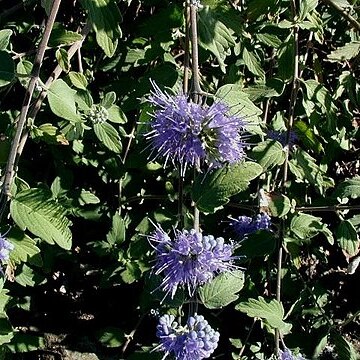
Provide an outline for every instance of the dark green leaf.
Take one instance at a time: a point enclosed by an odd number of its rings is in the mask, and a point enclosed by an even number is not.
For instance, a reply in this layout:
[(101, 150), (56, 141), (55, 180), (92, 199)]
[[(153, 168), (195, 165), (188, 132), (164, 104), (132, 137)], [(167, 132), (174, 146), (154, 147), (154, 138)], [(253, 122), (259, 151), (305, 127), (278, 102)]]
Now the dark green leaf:
[(113, 348), (116, 347), (120, 347), (124, 342), (126, 338), (124, 333), (120, 328), (112, 327), (107, 327), (98, 331), (97, 335), (98, 339), (98, 341), (104, 345), (104, 346)]
[(12, 81), (15, 77), (15, 65), (13, 60), (10, 55), (6, 52), (4, 51), (0, 51), (0, 87), (5, 86), (12, 82)]
[(201, 211), (210, 213), (215, 212), (217, 208), (227, 203), (230, 197), (244, 190), (248, 187), (250, 181), (260, 175), (263, 169), (259, 164), (252, 162), (242, 162), (238, 164), (226, 166), (220, 169), (198, 176), (195, 181), (192, 190), (192, 197), (197, 206)]
[(336, 237), (338, 241), (340, 246), (347, 257), (353, 257), (359, 253), (360, 242), (355, 228), (349, 220), (345, 220), (340, 223), (336, 230)]

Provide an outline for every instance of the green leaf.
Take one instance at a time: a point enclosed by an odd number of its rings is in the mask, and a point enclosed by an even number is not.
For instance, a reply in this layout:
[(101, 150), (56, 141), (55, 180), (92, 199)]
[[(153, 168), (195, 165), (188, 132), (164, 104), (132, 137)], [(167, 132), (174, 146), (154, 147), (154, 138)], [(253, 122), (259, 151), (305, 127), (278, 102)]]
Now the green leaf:
[(82, 40), (82, 35), (76, 32), (70, 31), (65, 29), (61, 24), (57, 23), (56, 23), (51, 33), (49, 40), (49, 46), (51, 47), (55, 47), (74, 44), (74, 42)]
[(276, 35), (264, 33), (258, 33), (260, 34), (255, 34), (256, 38), (261, 42), (266, 45), (272, 47), (276, 49), (280, 47), (282, 43), (282, 42)]
[(253, 73), (253, 74), (262, 78), (264, 78), (265, 74), (263, 69), (259, 61), (253, 53), (248, 51), (245, 47), (243, 50), (242, 57), (243, 55), (243, 60), (249, 71)]
[(100, 200), (96, 195), (89, 191), (82, 189), (79, 195), (78, 199), (80, 206), (83, 206), (89, 204), (96, 204), (100, 203)]
[(235, 309), (240, 311), (246, 313), (249, 317), (260, 318), (266, 322), (270, 327), (274, 329), (278, 329), (281, 334), (284, 335), (290, 332), (292, 325), (283, 321), (284, 315), (284, 310), (282, 304), (278, 301), (274, 299), (266, 301), (263, 297), (259, 296), (258, 299), (254, 299), (250, 298), (247, 302), (241, 302), (240, 304), (236, 305)]
[(227, 26), (222, 22), (217, 19), (216, 14), (209, 6), (204, 6), (202, 10), (198, 12), (199, 17), (198, 26), (199, 41), (199, 45), (205, 49), (213, 53), (217, 59), (219, 63), (221, 69), (225, 74), (225, 60), (227, 56), (229, 48), (235, 45), (234, 39), (231, 32)]
[(263, 112), (250, 100), (249, 96), (242, 87), (236, 84), (226, 84), (218, 89), (215, 95), (215, 99), (219, 99), (229, 105), (231, 114), (241, 116), (246, 120), (247, 124), (247, 130), (252, 133), (261, 134), (263, 133), (259, 125), (259, 115)]
[(349, 220), (345, 220), (340, 223), (336, 230), (335, 234), (340, 246), (344, 253), (346, 257), (353, 257), (359, 253), (360, 242), (355, 228)]
[(52, 0), (41, 0), (41, 5), (44, 9), (47, 15), (48, 16), (49, 16), (53, 2)]
[(290, 229), (298, 238), (302, 240), (307, 241), (322, 232), (326, 237), (329, 243), (333, 245), (334, 241), (333, 236), (331, 232), (328, 228), (327, 225), (322, 223), (322, 219), (308, 214), (300, 213), (295, 216), (291, 219)]
[(32, 189), (20, 191), (11, 201), (10, 206), (10, 212), (13, 219), (22, 231), (26, 229), (50, 244), (56, 243), (61, 247), (67, 250), (71, 248), (72, 239), (72, 235), (69, 227), (71, 223), (65, 216), (63, 208), (53, 200), (51, 198), (51, 193), (39, 188), (32, 188)]
[(6, 315), (7, 314), (0, 313), (0, 345), (2, 345), (10, 342), (13, 337), (13, 330), (11, 325)]
[(333, 51), (328, 55), (328, 59), (331, 61), (341, 62), (343, 61), (350, 60), (355, 57), (359, 55), (360, 49), (360, 41), (353, 41), (341, 47), (340, 47)]
[(295, 51), (294, 38), (292, 34), (287, 37), (287, 38), (283, 43), (278, 50), (278, 77), (284, 80), (289, 80), (293, 77), (294, 67), (294, 61)]
[(36, 245), (36, 241), (31, 238), (18, 228), (14, 226), (11, 230), (7, 236), (7, 239), (14, 245), (14, 249), (10, 253), (10, 260), (16, 263), (27, 262), (32, 257), (40, 252), (40, 249)]
[(244, 190), (248, 187), (250, 181), (260, 175), (263, 170), (259, 164), (252, 162), (243, 162), (233, 165), (225, 166), (212, 172), (200, 175), (195, 180), (192, 190), (192, 198), (196, 205), (200, 211), (212, 213), (215, 212), (216, 208), (226, 204), (229, 200), (230, 197)]
[(56, 58), (59, 65), (63, 71), (68, 72), (70, 68), (70, 65), (67, 51), (64, 48), (60, 48), (56, 50), (55, 55)]
[(120, 153), (122, 149), (122, 147), (121, 140), (119, 134), (115, 128), (111, 125), (105, 122), (101, 123), (95, 123), (93, 128), (96, 135), (103, 145), (104, 145), (110, 150), (116, 153)]
[(116, 212), (112, 219), (112, 227), (110, 231), (107, 235), (107, 239), (108, 243), (112, 244), (119, 243), (119, 244), (125, 241), (126, 237), (126, 225), (124, 219), (117, 213)]
[(29, 334), (17, 332), (12, 339), (10, 344), (7, 344), (7, 347), (14, 353), (21, 353), (33, 351), (45, 348), (45, 342), (44, 337), (31, 334)]
[(10, 29), (2, 29), (4, 30), (0, 30), (0, 51), (3, 50), (4, 50), (8, 47), (11, 35), (12, 35), (13, 31)]
[(114, 327), (107, 327), (102, 329), (97, 332), (97, 336), (98, 340), (103, 346), (112, 348), (116, 347), (120, 347), (124, 342), (126, 338), (124, 333), (122, 329)]
[(0, 51), (0, 87), (6, 86), (7, 85), (12, 82), (12, 81), (15, 77), (15, 64), (9, 53), (8, 53), (4, 51)]
[(127, 121), (126, 115), (123, 112), (120, 107), (116, 105), (112, 105), (109, 109), (108, 107), (108, 118), (111, 122), (121, 124), (125, 124)]
[(337, 198), (338, 197), (342, 199), (347, 198), (351, 198), (355, 199), (360, 197), (360, 176), (357, 175), (350, 179), (348, 179), (340, 183), (337, 187), (334, 192), (333, 197)]
[(217, 276), (210, 282), (200, 287), (199, 292), (200, 299), (205, 307), (211, 309), (218, 309), (226, 306), (232, 302), (236, 301), (240, 297), (236, 294), (244, 287), (244, 273), (239, 270), (235, 270), (237, 271), (225, 272)]
[(305, 122), (301, 120), (297, 120), (294, 124), (294, 128), (296, 128), (296, 133), (301, 139), (302, 143), (303, 143), (312, 150), (319, 154), (319, 153), (324, 151), (324, 149), (322, 145), (316, 136), (313, 129), (310, 125)]
[(29, 82), (32, 69), (33, 65), (30, 61), (25, 60), (21, 59), (17, 65), (16, 68), (18, 75), (22, 75), (24, 76), (19, 76), (18, 78), (21, 84), (22, 85), (27, 87)]
[(336, 333), (331, 336), (334, 342), (334, 343), (338, 357), (339, 360), (358, 360), (360, 356), (357, 352), (352, 344), (342, 336)]
[(70, 71), (68, 75), (72, 85), (79, 89), (86, 90), (88, 83), (86, 78), (82, 73)]
[(105, 109), (109, 109), (116, 101), (116, 93), (113, 91), (106, 93), (102, 99), (101, 100), (100, 105), (104, 107)]
[(282, 145), (278, 141), (269, 139), (260, 143), (252, 149), (252, 157), (265, 169), (269, 169), (277, 165), (281, 165), (285, 160), (286, 154)]
[(50, 107), (53, 113), (58, 116), (67, 120), (77, 122), (81, 120), (80, 114), (77, 114), (75, 101), (75, 97), (76, 91), (72, 89), (61, 79), (56, 79), (51, 85), (48, 90), (48, 99)]
[(280, 218), (284, 216), (290, 211), (291, 207), (291, 202), (289, 198), (282, 194), (272, 193), (267, 196), (268, 205), (271, 215), (271, 216), (278, 217)]
[(98, 44), (103, 50), (108, 57), (112, 57), (116, 51), (118, 40), (122, 35), (121, 30), (119, 25), (122, 19), (119, 9), (115, 2), (111, 0), (82, 0), (81, 3), (84, 8), (89, 11), (89, 16), (96, 34), (96, 40)]
[(277, 242), (273, 234), (264, 230), (262, 230), (248, 235), (245, 239), (241, 240), (241, 246), (238, 251), (241, 255), (245, 255), (247, 259), (251, 259), (257, 257), (263, 257), (267, 255), (272, 254), (275, 248)]

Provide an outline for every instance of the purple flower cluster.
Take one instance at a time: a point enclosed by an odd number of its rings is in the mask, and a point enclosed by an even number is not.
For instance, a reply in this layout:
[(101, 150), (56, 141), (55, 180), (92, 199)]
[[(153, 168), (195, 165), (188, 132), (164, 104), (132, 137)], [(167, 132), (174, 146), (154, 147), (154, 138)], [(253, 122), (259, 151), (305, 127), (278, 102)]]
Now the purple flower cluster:
[(291, 351), (291, 350), (286, 348), (284, 351), (280, 350), (279, 353), (280, 360), (306, 360), (301, 354), (297, 355), (293, 355)]
[[(281, 143), (283, 147), (287, 145), (287, 132), (282, 132), (273, 130), (269, 130), (267, 133), (268, 138), (275, 140)], [(297, 137), (294, 131), (290, 131), (289, 140), (289, 145), (290, 147), (294, 145), (297, 140)]]
[(10, 253), (14, 248), (13, 244), (11, 243), (7, 240), (0, 234), (0, 262), (4, 262), (8, 260), (9, 259), (9, 255)]
[(268, 230), (271, 225), (271, 220), (270, 216), (265, 213), (261, 213), (256, 215), (255, 217), (241, 216), (231, 222), (231, 225), (234, 231), (239, 238), (242, 238), (247, 235), (255, 232), (258, 230)]
[(181, 231), (175, 229), (175, 235), (173, 239), (168, 236), (159, 225), (155, 232), (148, 237), (152, 243), (156, 251), (156, 262), (154, 268), (155, 274), (164, 276), (160, 286), (164, 292), (174, 297), (178, 287), (186, 287), (191, 296), (198, 286), (208, 282), (217, 274), (229, 270), (237, 268), (233, 263), (233, 243), (226, 244), (223, 238), (215, 238), (212, 235), (204, 236), (194, 230), (189, 231), (185, 230)]
[(221, 102), (214, 102), (211, 106), (203, 105), (192, 102), (184, 95), (170, 95), (161, 91), (156, 84), (152, 83), (154, 90), (147, 99), (156, 109), (152, 115), (151, 130), (145, 135), (151, 143), (152, 151), (156, 151), (156, 155), (165, 159), (165, 164), (170, 160), (175, 165), (179, 164), (183, 174), (188, 166), (195, 166), (200, 163), (205, 162), (211, 167), (215, 168), (227, 163), (234, 163), (245, 158), (244, 143), (241, 134), (244, 130), (245, 122), (238, 117), (229, 114), (229, 107)]
[(170, 355), (176, 360), (199, 360), (209, 358), (216, 348), (217, 348), (220, 335), (217, 331), (213, 330), (203, 316), (195, 314), (194, 316), (189, 317), (185, 326), (182, 326), (176, 322), (174, 316), (166, 314), (160, 317), (157, 327), (157, 337), (159, 338), (160, 342), (159, 350), (164, 351), (165, 355), (164, 358)]

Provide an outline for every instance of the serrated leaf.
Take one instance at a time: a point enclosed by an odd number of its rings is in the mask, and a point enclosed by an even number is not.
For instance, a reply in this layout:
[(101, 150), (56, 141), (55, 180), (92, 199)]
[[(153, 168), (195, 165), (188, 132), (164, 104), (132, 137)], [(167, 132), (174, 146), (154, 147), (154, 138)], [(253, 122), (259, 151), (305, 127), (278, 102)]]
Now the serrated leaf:
[(348, 219), (340, 223), (336, 230), (336, 237), (338, 241), (340, 246), (344, 253), (346, 257), (353, 257), (359, 253), (360, 243), (356, 230), (352, 223)]
[(4, 30), (0, 30), (0, 50), (4, 50), (8, 47), (10, 39), (10, 38), (12, 34), (13, 33), (11, 29), (2, 29)]
[(71, 223), (65, 216), (63, 208), (53, 200), (51, 198), (51, 193), (39, 188), (34, 188), (18, 192), (15, 197), (11, 200), (10, 207), (10, 212), (13, 219), (22, 231), (26, 229), (50, 244), (56, 243), (61, 247), (67, 250), (71, 248), (72, 240), (72, 235), (69, 227)]
[(230, 197), (244, 190), (248, 187), (250, 181), (260, 175), (263, 170), (259, 164), (252, 162), (240, 162), (242, 163), (227, 166), (199, 176), (195, 180), (192, 190), (192, 198), (199, 210), (205, 212), (213, 213), (217, 207), (224, 205), (228, 202)]
[(263, 319), (268, 325), (274, 329), (278, 329), (281, 334), (284, 335), (290, 332), (292, 325), (283, 321), (284, 314), (284, 310), (282, 304), (278, 301), (274, 299), (270, 300), (265, 300), (263, 297), (259, 296), (258, 299), (254, 299), (250, 298), (247, 302), (241, 302), (240, 304), (236, 305), (235, 309), (245, 313), (250, 317), (259, 318)]
[(103, 145), (104, 145), (110, 150), (116, 153), (120, 153), (122, 149), (121, 139), (120, 138), (119, 134), (115, 128), (111, 125), (105, 122), (101, 123), (98, 123), (94, 124), (94, 131), (96, 135)]
[(88, 83), (86, 78), (82, 73), (70, 71), (68, 75), (71, 82), (75, 87), (79, 89), (86, 90)]
[(236, 294), (244, 287), (244, 273), (239, 270), (229, 272), (225, 272), (217, 276), (210, 282), (200, 287), (198, 291), (201, 300), (203, 304), (206, 308), (213, 309), (218, 309), (226, 306), (232, 302), (236, 301), (240, 297)]
[(355, 199), (360, 197), (360, 176), (357, 175), (350, 179), (348, 179), (339, 184), (335, 191), (333, 195), (333, 197), (338, 197), (342, 199), (347, 198), (351, 198)]
[(302, 240), (307, 241), (315, 236), (320, 233), (323, 233), (326, 237), (329, 243), (333, 245), (334, 241), (333, 236), (331, 232), (328, 228), (327, 225), (322, 223), (322, 219), (308, 214), (300, 213), (292, 218), (290, 225), (290, 229), (298, 238)]
[(28, 236), (22, 231), (16, 227), (13, 227), (7, 236), (7, 239), (14, 245), (14, 249), (10, 253), (10, 260), (18, 264), (22, 262), (27, 262), (29, 258), (39, 253), (40, 249), (36, 245), (36, 241)]
[(112, 244), (119, 243), (119, 244), (125, 241), (126, 235), (126, 225), (124, 219), (117, 213), (113, 216), (112, 221), (112, 227), (110, 231), (107, 235), (107, 239), (108, 243)]
[(101, 201), (100, 200), (96, 195), (89, 191), (82, 189), (79, 195), (78, 199), (80, 206), (83, 206), (89, 204), (97, 204)]
[(49, 46), (51, 47), (55, 47), (74, 44), (74, 42), (82, 40), (82, 35), (76, 32), (70, 31), (66, 29), (61, 25), (57, 23), (54, 27), (51, 33), (49, 40)]
[(221, 69), (225, 74), (225, 61), (229, 48), (235, 45), (234, 39), (228, 27), (222, 22), (217, 19), (216, 14), (209, 6), (204, 6), (202, 10), (198, 12), (199, 16), (198, 27), (199, 41), (199, 45), (205, 49), (213, 53), (217, 59), (219, 63)]
[(12, 58), (8, 53), (4, 51), (0, 51), (0, 87), (5, 86), (12, 82), (12, 81), (15, 77), (15, 64)]
[(252, 157), (265, 169), (269, 169), (277, 165), (281, 165), (285, 160), (286, 154), (282, 145), (278, 141), (269, 139), (260, 143), (252, 149)]
[(340, 47), (333, 51), (328, 55), (328, 59), (331, 61), (335, 61), (340, 62), (348, 60), (350, 60), (358, 55), (359, 55), (360, 49), (360, 42), (358, 41), (353, 41), (341, 47)]
[(265, 76), (264, 70), (263, 69), (260, 63), (256, 57), (253, 53), (244, 48), (243, 50), (242, 57), (243, 55), (243, 60), (249, 71), (253, 73), (253, 74), (262, 78)]
[(80, 114), (77, 114), (75, 101), (75, 97), (76, 91), (72, 89), (61, 79), (56, 79), (51, 85), (48, 90), (48, 99), (50, 107), (53, 113), (58, 116), (67, 120), (77, 122), (81, 120)]
[(119, 25), (122, 19), (118, 6), (113, 0), (82, 0), (81, 2), (84, 8), (89, 11), (89, 16), (96, 34), (96, 40), (98, 44), (103, 50), (108, 57), (112, 57), (116, 51), (118, 40), (122, 35), (121, 30)]

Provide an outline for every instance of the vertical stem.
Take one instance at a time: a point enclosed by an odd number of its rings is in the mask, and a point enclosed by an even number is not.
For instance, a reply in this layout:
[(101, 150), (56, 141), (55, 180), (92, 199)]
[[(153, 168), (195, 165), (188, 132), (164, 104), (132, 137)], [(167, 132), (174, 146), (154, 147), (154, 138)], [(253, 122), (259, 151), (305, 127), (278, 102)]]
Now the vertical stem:
[[(299, 69), (298, 38), (298, 25), (293, 26), (294, 46), (294, 64), (292, 84), (289, 111), (289, 118), (287, 126), (287, 135), (286, 140), (287, 146), (285, 146), (285, 161), (283, 167), (282, 192), (286, 194), (286, 183), (288, 178), (289, 158), (290, 145), (289, 147), (291, 132), (293, 127), (295, 116), (295, 108), (299, 83)], [(281, 218), (280, 229), (280, 236), (278, 244), (277, 274), (276, 295), (277, 301), (281, 302), (281, 279), (283, 251), (283, 241), (285, 233), (285, 220)], [(277, 355), (279, 352), (280, 334), (277, 328), (275, 334), (275, 351)], [(291, 9), (293, 20), (296, 15), (296, 5), (295, 0), (291, 0)]]
[(15, 171), (15, 166), (17, 150), (21, 137), (25, 123), (26, 122), (31, 100), (39, 78), (40, 70), (47, 45), (55, 20), (61, 1), (62, 0), (54, 0), (52, 6), (45, 30), (37, 51), (34, 62), (30, 80), (24, 98), (21, 111), (18, 122), (15, 135), (13, 140), (5, 172), (4, 184), (2, 191), (2, 195), (10, 196), (10, 188), (12, 183)]

